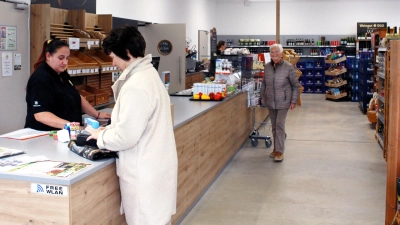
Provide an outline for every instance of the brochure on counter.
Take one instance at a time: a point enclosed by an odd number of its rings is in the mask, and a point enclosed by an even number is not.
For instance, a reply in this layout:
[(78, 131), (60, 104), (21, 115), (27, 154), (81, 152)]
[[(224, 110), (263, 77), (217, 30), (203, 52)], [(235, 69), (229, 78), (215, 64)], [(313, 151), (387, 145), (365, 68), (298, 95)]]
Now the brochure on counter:
[(21, 150), (12, 149), (1, 147), (0, 148), (0, 158), (1, 158), (17, 155), (22, 154), (25, 152)]
[(21, 157), (13, 157), (0, 159), (0, 172), (7, 172), (26, 175), (50, 176), (61, 177), (66, 177), (76, 173), (82, 170), (87, 167), (91, 166), (93, 164), (81, 163), (74, 163), (57, 161), (53, 161), (44, 156), (31, 157), (27, 156)]
[(5, 138), (15, 139), (20, 140), (24, 140), (32, 138), (42, 136), (47, 135), (50, 133), (47, 131), (42, 131), (36, 130), (29, 128), (26, 128), (22, 129), (8, 133), (1, 135), (0, 136), (0, 137)]

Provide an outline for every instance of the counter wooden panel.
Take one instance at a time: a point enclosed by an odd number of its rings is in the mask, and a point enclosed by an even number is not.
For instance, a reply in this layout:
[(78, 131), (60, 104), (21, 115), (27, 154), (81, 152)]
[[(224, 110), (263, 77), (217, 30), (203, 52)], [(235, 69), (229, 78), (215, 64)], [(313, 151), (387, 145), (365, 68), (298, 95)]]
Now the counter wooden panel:
[(203, 81), (205, 77), (205, 76), (204, 72), (194, 72), (196, 73), (186, 74), (185, 87), (185, 89), (191, 89), (194, 83), (199, 83)]
[(389, 103), (389, 112), (390, 122), (388, 125), (388, 133), (384, 135), (388, 136), (387, 155), (387, 175), (386, 198), (386, 215), (385, 224), (390, 225), (397, 210), (397, 179), (400, 175), (400, 154), (399, 150), (400, 146), (400, 141), (399, 137), (400, 133), (400, 118), (399, 114), (400, 108), (400, 64), (398, 63), (400, 60), (400, 41), (396, 40), (390, 40), (390, 64)]
[(94, 224), (98, 225), (121, 224), (126, 224), (124, 216), (120, 214), (120, 197), (118, 177), (116, 175), (116, 171), (115, 162), (84, 179), (68, 187), (69, 196), (60, 196), (35, 193), (31, 193), (31, 182), (15, 180), (1, 180), (0, 185), (0, 212), (1, 224), (52, 224), (57, 225), (80, 224)]

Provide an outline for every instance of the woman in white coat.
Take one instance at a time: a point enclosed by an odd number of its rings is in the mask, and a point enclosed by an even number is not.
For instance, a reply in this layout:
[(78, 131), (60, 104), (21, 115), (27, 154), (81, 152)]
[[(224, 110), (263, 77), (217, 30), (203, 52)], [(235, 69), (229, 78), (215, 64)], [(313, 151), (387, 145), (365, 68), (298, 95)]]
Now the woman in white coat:
[(85, 129), (92, 134), (88, 139), (97, 139), (97, 144), (99, 148), (118, 151), (119, 158), (116, 162), (121, 192), (121, 213), (125, 213), (126, 222), (130, 225), (162, 225), (171, 223), (171, 217), (176, 211), (177, 179), (177, 155), (171, 115), (169, 96), (157, 72), (151, 63), (152, 55), (144, 55), (146, 45), (145, 40), (137, 29), (131, 26), (117, 28), (111, 31), (109, 36), (105, 38), (102, 45), (105, 52), (113, 58), (113, 64), (124, 71), (112, 87), (116, 102), (111, 115), (111, 124), (106, 127), (95, 130), (89, 127)]

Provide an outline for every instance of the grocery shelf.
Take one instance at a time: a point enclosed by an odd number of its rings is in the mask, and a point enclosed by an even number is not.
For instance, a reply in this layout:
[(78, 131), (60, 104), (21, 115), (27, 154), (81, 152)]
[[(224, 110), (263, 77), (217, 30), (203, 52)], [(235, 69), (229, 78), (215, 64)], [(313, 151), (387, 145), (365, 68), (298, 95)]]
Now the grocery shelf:
[(378, 95), (378, 99), (383, 103), (385, 103), (384, 97), (379, 94)]
[(342, 82), (335, 84), (329, 84), (325, 83), (325, 86), (330, 87), (336, 88), (344, 85), (347, 84), (347, 80), (343, 80)]
[(380, 133), (376, 133), (376, 136), (378, 140), (378, 142), (382, 148), (383, 150), (384, 143), (383, 139), (383, 135)]
[(347, 72), (347, 69), (345, 68), (343, 69), (338, 72), (333, 72), (325, 71), (325, 75), (336, 76), (338, 76), (339, 75)]
[(378, 119), (384, 124), (385, 124), (384, 119), (384, 115), (382, 113), (378, 112)]
[(334, 64), (340, 63), (341, 62), (346, 61), (347, 57), (346, 59), (346, 56), (344, 56), (338, 59), (332, 60), (325, 60), (325, 63)]
[(326, 98), (332, 99), (335, 100), (342, 98), (347, 96), (347, 93), (340, 93), (339, 95), (335, 95), (325, 94)]
[(377, 76), (381, 78), (385, 79), (385, 77), (384, 73), (380, 72), (378, 72)]
[(380, 52), (384, 51), (387, 51), (387, 48), (384, 48), (380, 47), (379, 46), (378, 51), (382, 51)]

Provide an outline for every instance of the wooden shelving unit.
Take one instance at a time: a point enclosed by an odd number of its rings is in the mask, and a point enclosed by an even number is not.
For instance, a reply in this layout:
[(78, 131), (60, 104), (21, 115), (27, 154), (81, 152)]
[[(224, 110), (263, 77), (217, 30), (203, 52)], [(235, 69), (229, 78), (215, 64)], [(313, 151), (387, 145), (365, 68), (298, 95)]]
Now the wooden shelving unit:
[(386, 134), (388, 137), (387, 151), (386, 155), (387, 163), (386, 208), (385, 225), (390, 225), (397, 211), (397, 180), (400, 175), (400, 125), (400, 83), (400, 64), (398, 63), (400, 60), (400, 40), (390, 40), (389, 45), (390, 52), (388, 53), (389, 57), (388, 68), (387, 68), (390, 75), (389, 83), (387, 92), (385, 92), (385, 102), (387, 98), (389, 100), (385, 105), (385, 110), (388, 114), (390, 122), (385, 119), (388, 129)]
[(325, 83), (325, 86), (329, 87), (338, 88), (339, 87), (347, 84), (347, 80), (343, 80), (342, 82), (335, 84), (331, 84)]
[(347, 96), (347, 93), (341, 93), (337, 95), (325, 94), (326, 98), (330, 99), (337, 100), (339, 99)]
[(335, 60), (325, 60), (325, 63), (330, 64), (335, 64), (346, 61), (348, 59), (346, 58), (348, 57), (344, 56), (340, 58)]
[(389, 121), (388, 117), (389, 113), (386, 109), (390, 108), (388, 100), (389, 96), (389, 79), (390, 81), (389, 67), (390, 57), (389, 59), (390, 52), (385, 48), (378, 48), (374, 50), (378, 53), (376, 53), (376, 61), (379, 66), (376, 70), (376, 74), (375, 78), (376, 82), (376, 91), (378, 95), (378, 102), (377, 106), (378, 115), (377, 119), (376, 132), (375, 136), (377, 141), (382, 148), (383, 152), (383, 156), (386, 160), (387, 148), (387, 125)]
[[(105, 33), (109, 33), (112, 28), (112, 14), (101, 15), (88, 13), (83, 10), (69, 10), (50, 7), (50, 4), (30, 4), (30, 32), (31, 40), (30, 51), (31, 73), (34, 71), (33, 66), (41, 53), (43, 44), (46, 40), (53, 39), (59, 39), (67, 41), (72, 37), (79, 37), (79, 50), (71, 50), (71, 56), (68, 65), (68, 72), (71, 76), (71, 80), (74, 85), (89, 85), (101, 91), (106, 91), (111, 97), (112, 72), (119, 71), (116, 67), (112, 66), (112, 59), (101, 56), (97, 53), (91, 54), (92, 58), (84, 53), (87, 50), (94, 50), (99, 48)], [(87, 32), (80, 32), (76, 29), (82, 30)], [(108, 96), (105, 100), (110, 99)], [(78, 36), (79, 33), (83, 36)], [(95, 38), (93, 34), (96, 34)]]
[(336, 72), (325, 71), (325, 75), (334, 76), (338, 76), (347, 72), (347, 69), (345, 68), (341, 70)]
[[(326, 83), (325, 81), (325, 86), (331, 88), (325, 95), (326, 99), (337, 100), (345, 97), (348, 96), (347, 92), (342, 92), (343, 87), (347, 84), (347, 80), (344, 80), (339, 83), (334, 84), (330, 84), (327, 79)], [(342, 70), (336, 71), (332, 71), (326, 70), (325, 72), (325, 76), (332, 76), (342, 78), (341, 75), (346, 73), (347, 69), (345, 68), (340, 69)], [(333, 60), (325, 60), (325, 64), (338, 64), (347, 60), (346, 56), (341, 57), (341, 58)], [(336, 89), (340, 89), (340, 93), (336, 94), (333, 94), (333, 88)]]
[[(54, 38), (65, 40), (74, 36), (74, 29), (79, 29), (83, 30), (87, 29), (95, 31), (97, 30), (107, 34), (112, 28), (112, 14), (101, 15), (86, 13), (85, 10), (68, 10), (50, 7), (50, 4), (30, 4), (31, 11), (30, 16), (30, 27), (31, 45), (30, 49), (31, 59), (30, 58), (31, 66), (31, 74), (33, 71), (33, 66), (41, 52), (42, 46), (45, 41)], [(92, 48), (90, 49), (99, 48), (101, 40), (97, 38), (80, 38), (80, 47), (85, 48)]]

